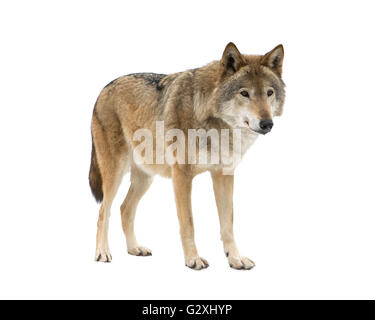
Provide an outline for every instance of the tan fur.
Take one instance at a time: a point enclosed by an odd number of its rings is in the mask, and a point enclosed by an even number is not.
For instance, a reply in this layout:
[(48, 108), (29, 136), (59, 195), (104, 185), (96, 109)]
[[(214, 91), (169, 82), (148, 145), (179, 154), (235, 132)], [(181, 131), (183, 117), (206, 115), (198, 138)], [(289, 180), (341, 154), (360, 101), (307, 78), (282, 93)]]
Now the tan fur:
[[(151, 130), (155, 139), (155, 121), (164, 120), (165, 130), (176, 128), (182, 129), (186, 137), (188, 129), (234, 129), (221, 118), (221, 112), (218, 106), (220, 98), (219, 89), (222, 83), (243, 75), (247, 72), (257, 72), (270, 73), (270, 77), (281, 77), (281, 65), (273, 66), (268, 60), (281, 52), (280, 46), (264, 56), (241, 55), (233, 44), (228, 44), (220, 61), (213, 62), (201, 68), (164, 76), (156, 85), (148, 83), (143, 77), (129, 75), (117, 79), (103, 89), (97, 100), (92, 118), (93, 160), (90, 178), (95, 188), (101, 178), (102, 190), (96, 190), (99, 198), (102, 191), (103, 201), (99, 213), (97, 239), (96, 260), (110, 262), (112, 258), (108, 245), (108, 226), (111, 206), (124, 174), (130, 169), (131, 173), (131, 186), (121, 208), (122, 225), (127, 241), (128, 253), (135, 255), (151, 255), (151, 251), (137, 243), (134, 231), (134, 220), (138, 203), (151, 184), (154, 174), (172, 178), (186, 265), (197, 270), (208, 267), (207, 261), (199, 256), (194, 239), (194, 231), (191, 204), (192, 181), (195, 176), (205, 171), (211, 172), (220, 221), (222, 239), (229, 263), (235, 269), (251, 269), (255, 264), (250, 260), (240, 256), (234, 240), (233, 231), (233, 175), (223, 175), (223, 165), (177, 165), (160, 164), (136, 165), (133, 158), (133, 151), (139, 142), (133, 140), (133, 136), (137, 129), (145, 128)], [(259, 96), (256, 100), (249, 101), (245, 106), (260, 119), (272, 117), (271, 101)], [(257, 137), (257, 133), (246, 130), (243, 136), (243, 146), (247, 149)], [(231, 100), (244, 104), (239, 95)], [(154, 164), (155, 162), (156, 144), (154, 140)], [(277, 106), (281, 109), (284, 98)]]

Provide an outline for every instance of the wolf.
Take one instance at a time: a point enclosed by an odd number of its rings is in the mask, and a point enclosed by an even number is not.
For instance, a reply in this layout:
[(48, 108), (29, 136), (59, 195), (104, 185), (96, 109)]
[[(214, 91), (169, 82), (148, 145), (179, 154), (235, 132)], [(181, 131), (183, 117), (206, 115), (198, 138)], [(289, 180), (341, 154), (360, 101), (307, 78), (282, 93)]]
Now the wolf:
[[(96, 200), (101, 203), (97, 228), (95, 261), (111, 262), (112, 258), (108, 243), (108, 228), (111, 206), (123, 177), (129, 170), (131, 183), (129, 190), (121, 206), (122, 227), (125, 234), (128, 254), (139, 256), (152, 256), (151, 250), (138, 244), (134, 229), (134, 223), (138, 203), (153, 182), (153, 176), (158, 175), (172, 179), (183, 250), (186, 266), (195, 270), (206, 269), (210, 264), (199, 255), (195, 242), (191, 200), (192, 181), (195, 176), (208, 170), (211, 174), (220, 223), (220, 230), (225, 254), (231, 268), (249, 270), (255, 266), (253, 261), (240, 255), (233, 235), (233, 195), (234, 175), (224, 173), (224, 163), (161, 163), (154, 160), (158, 142), (152, 143), (154, 163), (139, 163), (134, 160), (135, 151), (139, 145), (134, 136), (137, 130), (145, 128), (156, 136), (155, 122), (163, 120), (165, 129), (179, 129), (187, 137), (189, 129), (220, 130), (227, 130), (233, 135), (234, 130), (241, 130), (241, 157), (259, 136), (270, 132), (273, 126), (273, 118), (282, 114), (285, 97), (285, 85), (282, 79), (282, 69), (285, 49), (280, 44), (264, 55), (249, 55), (240, 53), (235, 44), (229, 42), (220, 58), (202, 67), (172, 74), (139, 73), (126, 75), (114, 80), (104, 87), (97, 99), (93, 112), (91, 127), (92, 139), (92, 150), (89, 180), (91, 190)], [(172, 141), (161, 147), (166, 148), (171, 145)]]

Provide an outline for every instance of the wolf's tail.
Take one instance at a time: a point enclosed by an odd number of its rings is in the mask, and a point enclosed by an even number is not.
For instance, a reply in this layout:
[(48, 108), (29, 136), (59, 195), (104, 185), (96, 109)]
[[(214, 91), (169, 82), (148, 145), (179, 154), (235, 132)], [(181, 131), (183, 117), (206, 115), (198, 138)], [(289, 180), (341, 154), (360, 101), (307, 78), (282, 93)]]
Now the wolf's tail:
[(92, 147), (91, 162), (89, 176), (89, 182), (92, 193), (98, 203), (102, 202), (103, 198), (102, 182), (102, 178), (98, 164), (95, 147), (94, 143), (92, 141)]

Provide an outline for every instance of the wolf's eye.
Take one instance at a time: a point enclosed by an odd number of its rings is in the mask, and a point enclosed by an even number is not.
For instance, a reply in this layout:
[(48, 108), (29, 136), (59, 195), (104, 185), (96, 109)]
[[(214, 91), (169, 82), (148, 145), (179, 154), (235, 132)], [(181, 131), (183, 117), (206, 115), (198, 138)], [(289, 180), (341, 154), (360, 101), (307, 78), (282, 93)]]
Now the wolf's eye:
[(245, 97), (249, 97), (249, 93), (245, 90), (242, 90), (240, 93), (241, 95)]
[(269, 97), (273, 95), (274, 93), (274, 91), (270, 89), (270, 90), (267, 91), (267, 96)]

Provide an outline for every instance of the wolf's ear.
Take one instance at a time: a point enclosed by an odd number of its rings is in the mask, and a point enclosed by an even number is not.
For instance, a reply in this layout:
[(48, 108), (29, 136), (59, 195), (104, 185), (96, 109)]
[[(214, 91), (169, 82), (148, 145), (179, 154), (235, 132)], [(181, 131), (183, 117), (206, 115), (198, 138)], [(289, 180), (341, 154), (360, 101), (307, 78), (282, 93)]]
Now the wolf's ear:
[(221, 63), (224, 69), (224, 72), (228, 74), (233, 74), (239, 70), (244, 64), (245, 66), (245, 62), (241, 54), (235, 45), (231, 42), (229, 43), (228, 43), (224, 51), (222, 56)]
[(284, 50), (282, 45), (280, 44), (272, 50), (271, 51), (267, 53), (262, 57), (261, 64), (266, 66), (270, 68), (274, 71), (280, 76), (281, 76), (282, 72), (282, 67), (284, 55)]

